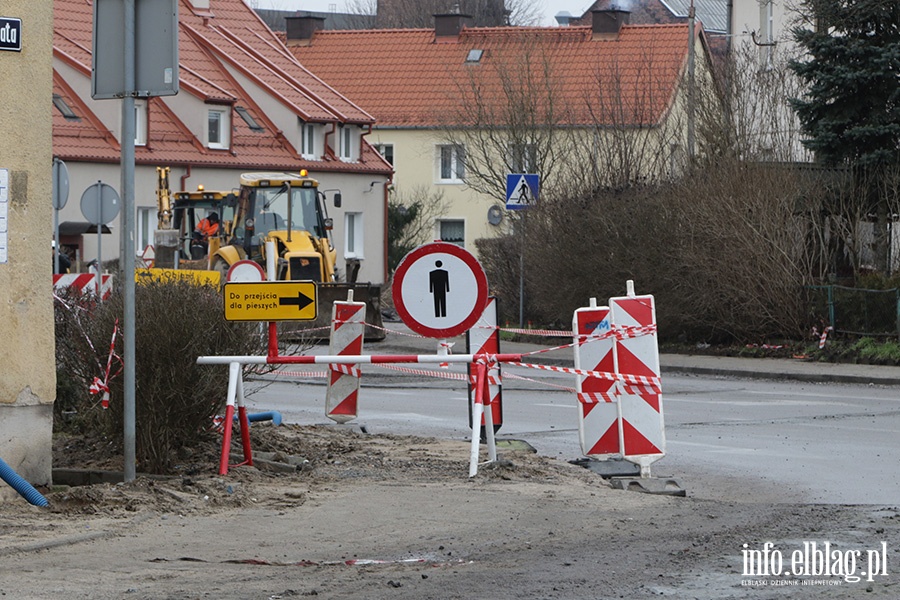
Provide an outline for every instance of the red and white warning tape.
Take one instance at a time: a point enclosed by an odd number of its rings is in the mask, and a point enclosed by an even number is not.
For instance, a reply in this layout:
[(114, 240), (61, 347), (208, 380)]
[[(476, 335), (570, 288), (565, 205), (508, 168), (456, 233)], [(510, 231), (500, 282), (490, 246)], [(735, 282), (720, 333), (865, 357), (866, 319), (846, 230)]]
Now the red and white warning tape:
[(572, 393), (576, 393), (575, 388), (556, 384), (550, 382), (544, 381), (509, 373), (508, 371), (503, 373), (502, 377), (505, 381), (507, 379), (514, 380), (525, 381), (553, 388)]
[(304, 372), (286, 370), (276, 370), (275, 373), (279, 375), (283, 375), (291, 377), (304, 378), (325, 378), (329, 375), (326, 371)]
[(661, 393), (660, 388), (660, 378), (656, 377), (649, 377), (626, 374), (606, 372), (593, 371), (548, 365), (543, 365), (515, 362), (506, 362), (505, 365), (573, 374), (615, 381), (624, 382), (626, 393), (640, 393), (657, 394)]
[(384, 364), (378, 364), (374, 366), (405, 373), (452, 380), (463, 381), (467, 381), (467, 376), (462, 373), (454, 373), (445, 371), (441, 371), (420, 369), (416, 369), (394, 365)]
[(348, 364), (329, 364), (329, 367), (332, 372), (337, 372), (353, 376), (358, 378), (361, 377), (361, 372), (358, 365)]
[[(102, 393), (101, 400), (101, 406), (106, 410), (109, 406), (110, 395), (109, 388), (109, 383), (112, 377), (116, 376), (122, 372), (123, 364), (120, 357), (115, 354), (115, 344), (118, 328), (118, 319), (116, 319), (114, 325), (104, 377), (102, 380), (98, 377), (94, 377), (93, 381), (89, 388), (90, 394), (97, 394)], [(110, 373), (112, 366), (112, 361), (114, 356), (122, 365), (118, 371), (111, 376)]]

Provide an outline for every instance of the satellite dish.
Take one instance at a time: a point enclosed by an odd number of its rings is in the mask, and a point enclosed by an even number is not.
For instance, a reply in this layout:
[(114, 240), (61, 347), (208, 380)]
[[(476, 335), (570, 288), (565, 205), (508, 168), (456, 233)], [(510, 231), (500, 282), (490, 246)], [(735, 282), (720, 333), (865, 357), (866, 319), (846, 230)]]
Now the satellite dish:
[(488, 210), (487, 215), (487, 219), (490, 224), (495, 226), (499, 225), (503, 218), (503, 209), (498, 205), (492, 205)]

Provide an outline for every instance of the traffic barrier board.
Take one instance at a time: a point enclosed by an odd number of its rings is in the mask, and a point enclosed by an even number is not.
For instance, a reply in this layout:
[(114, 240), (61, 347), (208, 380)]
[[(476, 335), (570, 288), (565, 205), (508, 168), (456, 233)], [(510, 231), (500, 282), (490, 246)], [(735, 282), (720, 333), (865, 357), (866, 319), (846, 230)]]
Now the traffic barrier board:
[[(616, 380), (580, 375), (576, 375), (576, 388), (579, 410), (579, 435), (582, 451), (585, 455), (599, 458), (618, 455), (620, 451), (618, 406), (616, 402), (617, 384)], [(573, 332), (575, 347), (574, 360), (575, 370), (581, 370), (610, 373), (614, 372), (614, 353), (615, 339), (608, 335), (611, 330), (610, 309), (605, 306), (598, 306), (593, 298), (590, 306), (577, 309), (573, 317)]]
[(224, 287), (225, 301), (225, 319), (231, 321), (280, 321), (313, 320), (317, 317), (317, 303), (316, 284), (311, 281), (276, 281), (272, 282), (227, 282)]
[[(336, 301), (333, 305), (329, 352), (333, 355), (362, 355), (366, 305), (364, 302)], [(331, 364), (326, 395), (326, 416), (338, 423), (344, 423), (356, 418), (358, 414), (358, 402), (361, 374), (357, 365), (347, 365)]]
[[(662, 395), (648, 386), (638, 386), (630, 389), (625, 387), (619, 397), (620, 411), (620, 448), (624, 458), (641, 466), (643, 472), (651, 464), (665, 455), (665, 437)], [(658, 379), (660, 375), (657, 336), (655, 329), (651, 333), (620, 339), (615, 345), (615, 360), (616, 372), (649, 381)], [(656, 322), (654, 299), (652, 295), (638, 296), (631, 295), (610, 299), (611, 318), (616, 327), (628, 327), (643, 328), (655, 326)]]

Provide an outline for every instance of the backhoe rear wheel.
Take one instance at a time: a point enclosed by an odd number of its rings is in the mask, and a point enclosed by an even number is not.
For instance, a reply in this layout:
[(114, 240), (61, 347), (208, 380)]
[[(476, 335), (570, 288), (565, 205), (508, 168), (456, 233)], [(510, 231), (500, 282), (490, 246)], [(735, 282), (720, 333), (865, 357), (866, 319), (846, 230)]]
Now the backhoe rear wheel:
[(213, 271), (219, 272), (220, 278), (220, 285), (224, 285), (226, 282), (226, 277), (230, 267), (226, 261), (221, 258), (215, 258), (211, 267)]

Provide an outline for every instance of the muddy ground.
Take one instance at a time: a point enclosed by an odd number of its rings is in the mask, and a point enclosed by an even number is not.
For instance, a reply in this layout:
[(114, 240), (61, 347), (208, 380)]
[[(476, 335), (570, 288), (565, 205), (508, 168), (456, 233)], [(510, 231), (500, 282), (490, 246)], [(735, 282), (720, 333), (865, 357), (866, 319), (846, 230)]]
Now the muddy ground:
[[(521, 450), (501, 449), (499, 464), (481, 468), (477, 477), (468, 479), (469, 446), (466, 442), (386, 435), (368, 435), (352, 428), (333, 426), (274, 426), (259, 423), (252, 428), (254, 451), (271, 462), (233, 468), (227, 476), (217, 476), (219, 449), (214, 437), (202, 448), (185, 452), (178, 476), (164, 479), (141, 477), (128, 484), (100, 484), (44, 491), (51, 507), (36, 509), (17, 497), (0, 505), (0, 596), (19, 599), (158, 598), (274, 599), (279, 598), (458, 599), (744, 598), (900, 598), (900, 507), (755, 503), (751, 492), (730, 502), (714, 502), (688, 497), (657, 496), (618, 490), (589, 470)], [(745, 576), (744, 550), (762, 549), (770, 541), (769, 563), (780, 553), (783, 568), (790, 569), (793, 553), (828, 543), (841, 575), (789, 575)], [(55, 467), (121, 469), (115, 458), (83, 440), (59, 437), (54, 451)], [(883, 556), (877, 575), (854, 578)]]

